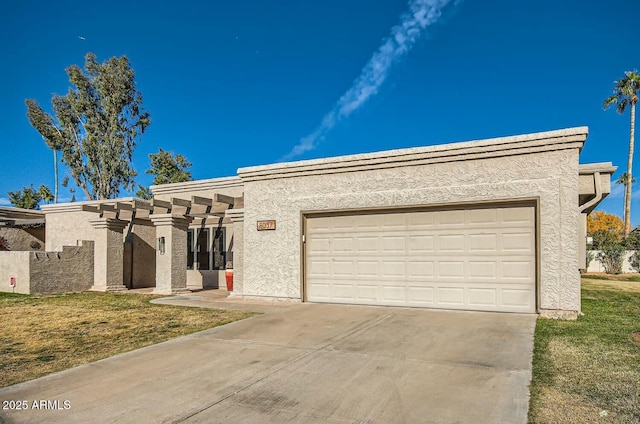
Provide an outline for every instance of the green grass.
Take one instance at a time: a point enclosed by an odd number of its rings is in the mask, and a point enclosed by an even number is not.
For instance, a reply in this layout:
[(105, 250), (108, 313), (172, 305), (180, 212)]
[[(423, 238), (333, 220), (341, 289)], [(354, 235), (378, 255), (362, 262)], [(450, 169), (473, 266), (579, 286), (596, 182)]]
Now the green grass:
[(194, 308), (152, 304), (148, 301), (161, 296), (133, 294), (83, 293), (46, 296), (33, 296), (0, 292), (0, 316), (4, 322), (0, 335), (0, 387), (11, 385), (75, 366), (104, 358), (187, 334), (246, 318), (255, 314), (247, 312)]
[(581, 277), (582, 279), (593, 280), (604, 280), (625, 281), (640, 282), (640, 277), (637, 273), (617, 274), (609, 274), (600, 273), (596, 274), (582, 274)]
[(633, 332), (640, 332), (640, 285), (626, 281), (595, 281), (591, 279), (582, 279), (582, 308), (584, 315), (576, 321), (566, 321), (539, 319), (536, 326), (529, 423), (640, 423), (640, 342), (634, 339)]
[(606, 275), (582, 275), (581, 277), (582, 279), (599, 280), (610, 280), (610, 278)]

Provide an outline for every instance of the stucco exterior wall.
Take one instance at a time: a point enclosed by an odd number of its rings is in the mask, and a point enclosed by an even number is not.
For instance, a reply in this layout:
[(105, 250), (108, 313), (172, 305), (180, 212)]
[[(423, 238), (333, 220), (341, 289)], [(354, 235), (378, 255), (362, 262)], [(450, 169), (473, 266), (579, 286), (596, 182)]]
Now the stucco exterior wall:
[[(580, 311), (580, 283), (577, 258), (578, 194), (578, 160), (579, 150), (577, 146), (566, 150), (535, 152), (510, 156), (373, 169), (354, 172), (324, 173), (284, 178), (244, 180), (245, 203), (243, 296), (253, 296), (301, 299), (301, 211), (339, 210), (417, 206), (526, 199), (539, 199), (540, 271), (538, 309)], [(256, 231), (256, 220), (277, 220), (277, 231)]]
[(155, 227), (151, 222), (143, 220), (135, 220), (128, 234), (125, 228), (125, 239), (127, 242), (125, 246), (124, 265), (125, 269), (125, 285), (130, 288), (155, 287), (156, 257), (156, 232)]
[(75, 210), (76, 211), (54, 212), (46, 212), (46, 229), (45, 250), (50, 251), (61, 250), (63, 246), (76, 246), (80, 240), (95, 240), (96, 234), (95, 228), (91, 225), (90, 220), (94, 219), (98, 216), (94, 213)]
[[(30, 267), (29, 258), (32, 252), (22, 251), (4, 251), (0, 253), (0, 291), (5, 292), (12, 292), (26, 294), (30, 294)], [(15, 278), (16, 284), (14, 289), (10, 287), (10, 277)]]
[[(6, 239), (10, 251), (43, 251), (45, 248), (45, 225), (37, 227), (0, 227), (0, 235)], [(41, 247), (34, 247), (36, 243)]]

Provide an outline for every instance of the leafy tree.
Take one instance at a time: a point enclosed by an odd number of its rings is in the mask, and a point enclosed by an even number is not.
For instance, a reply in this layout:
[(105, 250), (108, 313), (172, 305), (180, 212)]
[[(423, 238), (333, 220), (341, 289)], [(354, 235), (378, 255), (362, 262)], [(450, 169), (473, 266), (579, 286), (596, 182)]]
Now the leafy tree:
[(593, 239), (592, 249), (597, 250), (602, 249), (602, 247), (608, 244), (616, 243), (620, 243), (620, 238), (612, 232), (605, 230), (599, 230), (592, 233), (591, 235)]
[(26, 99), (28, 118), (33, 127), (39, 132), (49, 147), (62, 151), (62, 161), (69, 169), (72, 177), (88, 199), (105, 199), (117, 197), (122, 187), (133, 189), (136, 173), (132, 166), (132, 156), (136, 143), (150, 123), (150, 117), (142, 105), (142, 95), (136, 88), (134, 77), (135, 73), (126, 57), (114, 57), (100, 64), (94, 53), (87, 53), (84, 70), (73, 64), (65, 70), (72, 86), (65, 96), (53, 95), (52, 105), (55, 118), (43, 110), (36, 100)]
[[(150, 169), (144, 172), (147, 174), (155, 175), (152, 184), (156, 185), (181, 182), (192, 181), (191, 172), (187, 169), (193, 165), (187, 160), (185, 156), (169, 151), (165, 151), (160, 147), (158, 153), (153, 153), (149, 155), (150, 161)], [(152, 197), (150, 189), (139, 185), (136, 195), (141, 198), (148, 199)]]
[(587, 220), (587, 234), (590, 236), (594, 236), (594, 245), (595, 243), (595, 238), (594, 234), (599, 231), (609, 232), (615, 236), (619, 240), (624, 231), (624, 225), (621, 219), (616, 215), (607, 213), (603, 211), (595, 211), (588, 215)]
[(21, 190), (12, 192), (8, 192), (9, 200), (10, 203), (19, 208), (30, 209), (38, 209), (40, 203), (43, 201), (49, 202), (54, 200), (54, 197), (48, 187), (44, 185), (41, 185), (38, 190), (34, 190), (33, 185), (28, 186), (30, 187), (25, 187)]
[(633, 232), (623, 240), (623, 244), (626, 249), (629, 250), (640, 250), (640, 238), (636, 232)]
[(150, 199), (153, 197), (150, 188), (142, 186), (143, 185), (138, 185), (138, 189), (135, 196), (141, 199)]
[(633, 176), (632, 169), (634, 146), (635, 112), (635, 108), (640, 90), (640, 75), (635, 71), (626, 71), (625, 77), (615, 82), (612, 95), (606, 99), (603, 104), (604, 110), (613, 105), (617, 105), (616, 109), (619, 114), (623, 114), (628, 106), (630, 106), (630, 135), (629, 142), (628, 163), (626, 185), (626, 194), (624, 200), (624, 235), (627, 236), (631, 232), (630, 211)]
[(54, 165), (54, 202), (57, 203), (58, 199), (58, 152), (62, 149), (62, 145), (59, 132), (52, 117), (44, 112), (38, 105), (36, 101), (31, 99), (27, 99), (26, 102), (28, 110), (27, 116), (32, 126), (40, 132), (45, 143), (53, 151)]

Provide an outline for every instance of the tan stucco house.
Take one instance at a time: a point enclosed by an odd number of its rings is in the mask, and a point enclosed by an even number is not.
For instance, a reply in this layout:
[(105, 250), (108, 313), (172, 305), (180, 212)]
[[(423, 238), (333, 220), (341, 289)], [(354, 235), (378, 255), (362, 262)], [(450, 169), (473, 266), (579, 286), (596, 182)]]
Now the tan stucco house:
[(195, 289), (223, 287), (225, 263), (234, 263), (234, 296), (299, 301), (530, 313), (573, 319), (580, 311), (580, 268), (584, 268), (586, 216), (610, 191), (610, 178), (615, 169), (610, 163), (579, 165), (579, 154), (589, 132), (586, 127), (459, 143), (242, 168), (236, 176), (152, 187), (154, 200), (125, 199), (43, 206), (46, 217), (46, 251), (55, 251), (83, 240), (94, 241), (93, 290), (108, 290), (153, 286), (158, 293), (176, 293)]

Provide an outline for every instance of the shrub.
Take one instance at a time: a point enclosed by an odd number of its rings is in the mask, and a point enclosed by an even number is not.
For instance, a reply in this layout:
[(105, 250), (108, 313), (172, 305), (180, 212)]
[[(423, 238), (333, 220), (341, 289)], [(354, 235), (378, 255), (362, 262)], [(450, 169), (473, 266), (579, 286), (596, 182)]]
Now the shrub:
[(595, 255), (593, 251), (587, 251), (586, 254), (586, 265), (585, 270), (588, 270), (590, 263), (595, 259)]
[(636, 250), (632, 255), (630, 258), (630, 264), (634, 270), (640, 272), (640, 251)]
[(600, 245), (601, 252), (598, 253), (597, 258), (602, 264), (606, 273), (609, 274), (620, 274), (622, 271), (622, 267), (624, 255), (624, 246), (616, 240), (607, 240)]
[(624, 247), (628, 250), (640, 250), (640, 238), (637, 234), (633, 233), (623, 239)]

